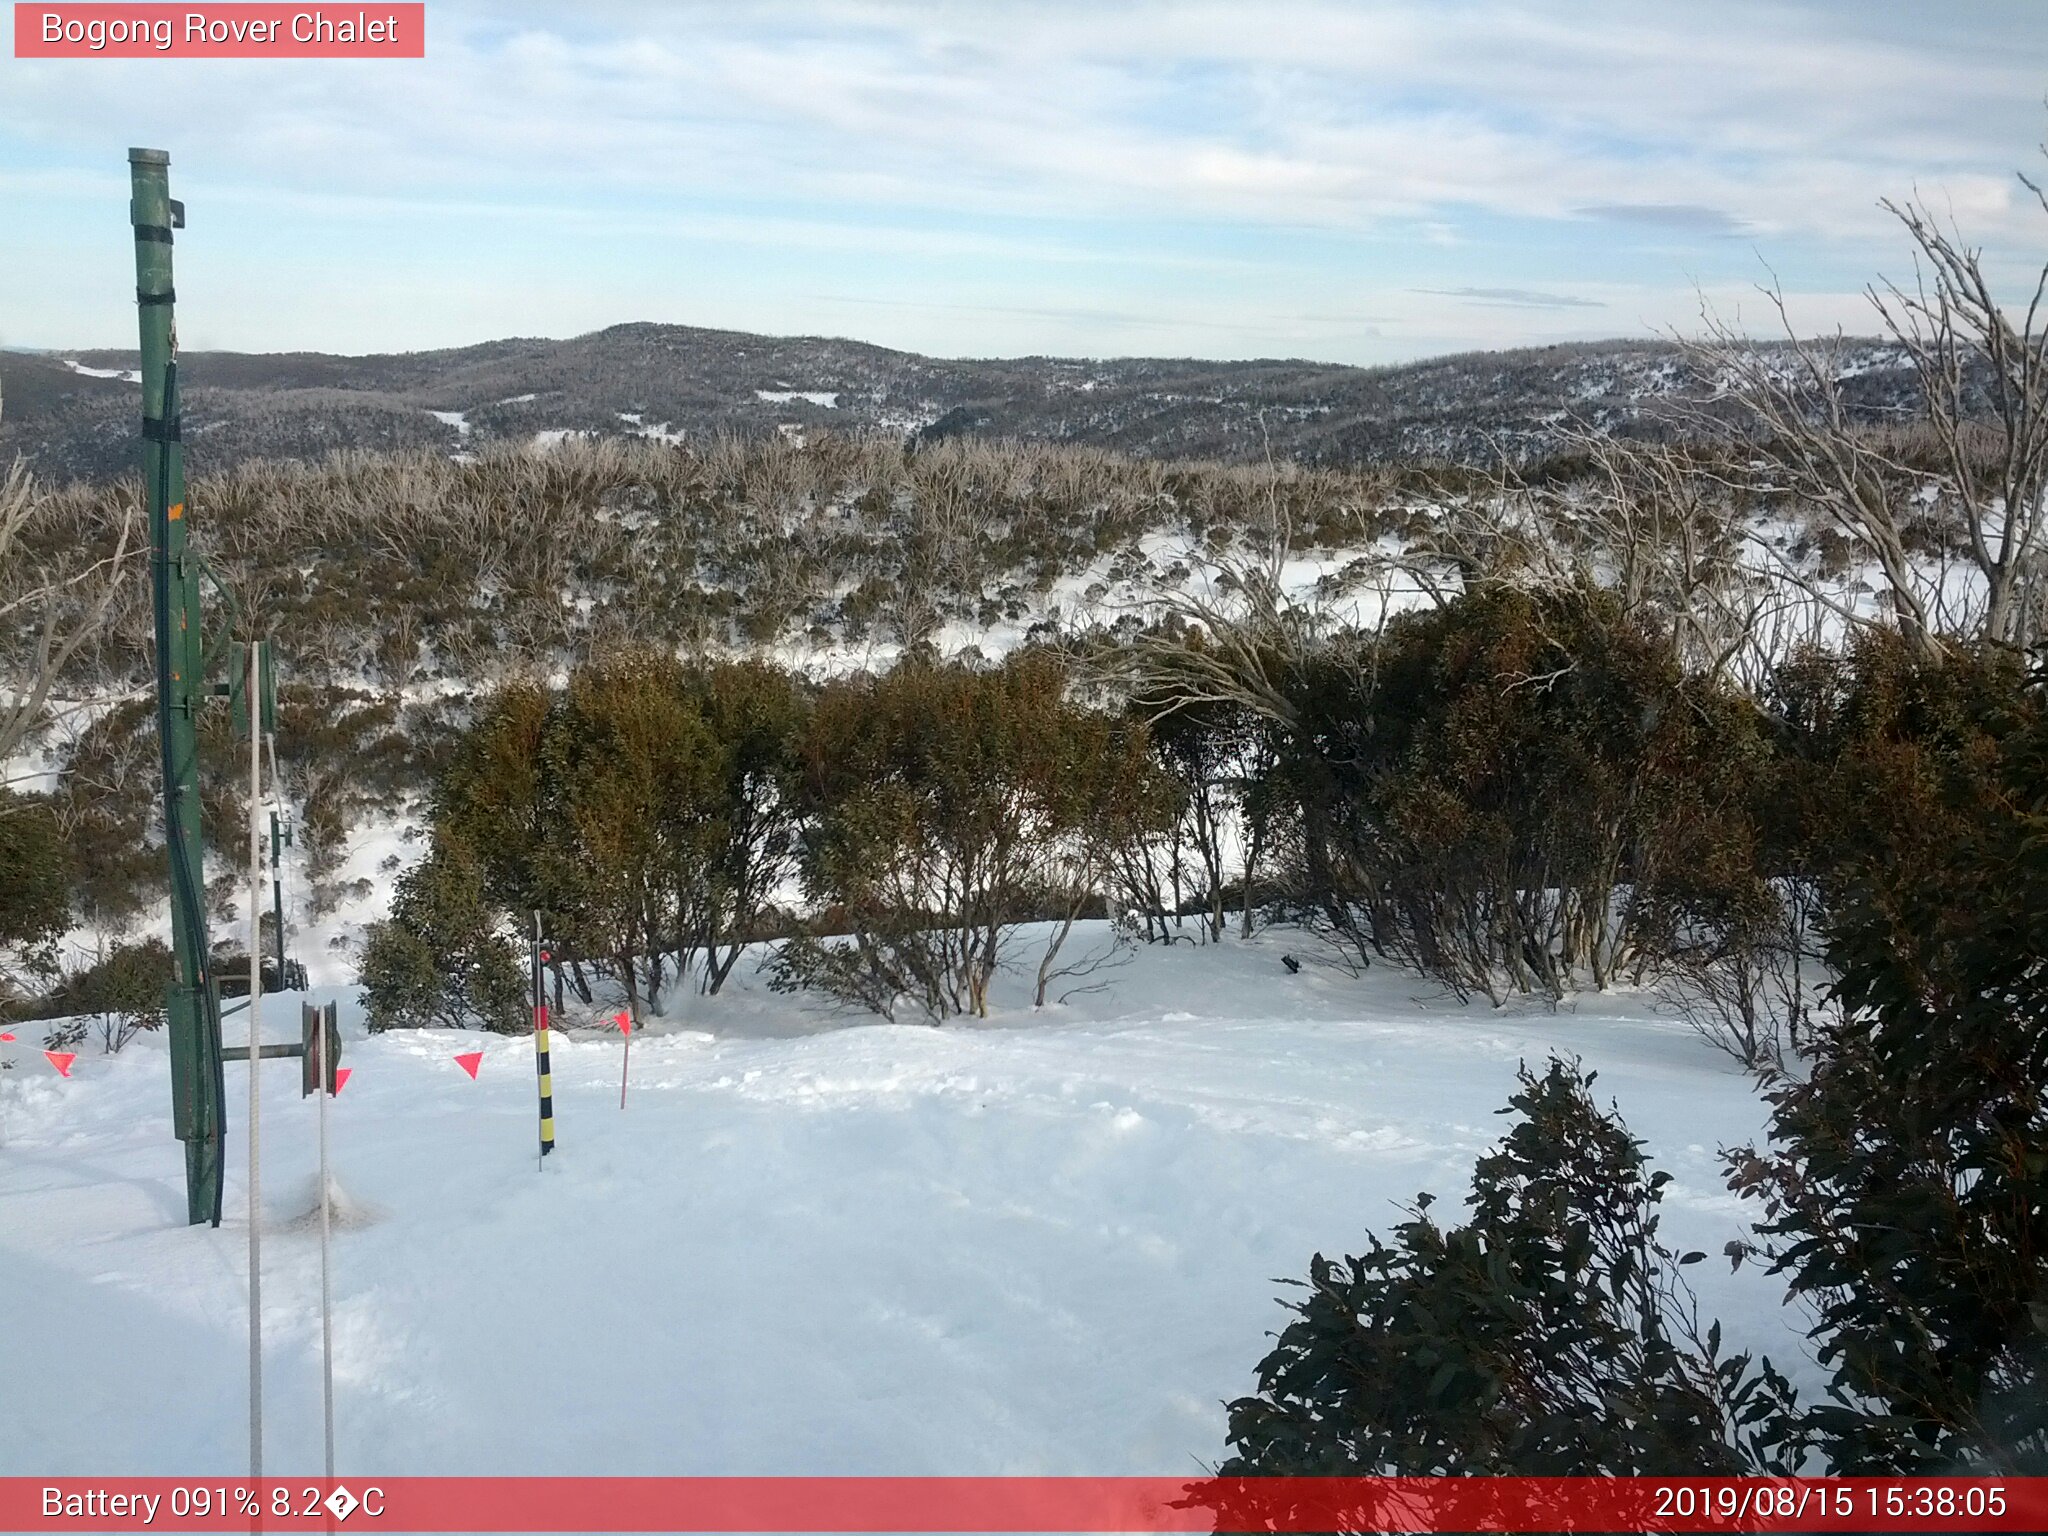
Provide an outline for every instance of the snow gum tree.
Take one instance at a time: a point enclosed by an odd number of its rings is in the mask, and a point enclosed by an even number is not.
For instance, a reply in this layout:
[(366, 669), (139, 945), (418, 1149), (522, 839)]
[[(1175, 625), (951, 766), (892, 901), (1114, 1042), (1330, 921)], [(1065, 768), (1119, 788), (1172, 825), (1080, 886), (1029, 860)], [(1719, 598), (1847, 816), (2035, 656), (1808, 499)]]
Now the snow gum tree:
[(716, 747), (713, 799), (699, 846), (705, 855), (701, 875), (680, 901), (684, 931), (704, 952), (704, 990), (716, 996), (749, 940), (757, 936), (769, 918), (777, 890), (793, 869), (797, 830), (796, 752), (808, 705), (803, 689), (782, 669), (757, 661), (716, 665), (697, 675), (693, 685)]
[(805, 892), (821, 915), (820, 930), (787, 943), (778, 960), (777, 985), (814, 988), (892, 1018), (905, 1003), (934, 1021), (961, 1014), (984, 1016), (1008, 936), (1025, 920), (1054, 916), (1053, 952), (1041, 967), (1041, 1001), (1062, 943), (1104, 860), (1104, 828), (1132, 785), (1140, 735), (1123, 732), (1067, 699), (1065, 675), (1050, 657), (1029, 652), (992, 671), (910, 664), (885, 676), (837, 683), (822, 693), (803, 745), (801, 781), (807, 822), (798, 861)]
[(697, 705), (681, 663), (662, 653), (633, 650), (605, 656), (577, 669), (543, 740), (541, 755), (551, 810), (539, 858), (542, 881), (555, 902), (557, 932), (574, 950), (608, 961), (625, 990), (635, 1021), (645, 1005), (659, 1007), (665, 956), (676, 948), (686, 893), (698, 886), (713, 836), (708, 814), (718, 795), (719, 746)]

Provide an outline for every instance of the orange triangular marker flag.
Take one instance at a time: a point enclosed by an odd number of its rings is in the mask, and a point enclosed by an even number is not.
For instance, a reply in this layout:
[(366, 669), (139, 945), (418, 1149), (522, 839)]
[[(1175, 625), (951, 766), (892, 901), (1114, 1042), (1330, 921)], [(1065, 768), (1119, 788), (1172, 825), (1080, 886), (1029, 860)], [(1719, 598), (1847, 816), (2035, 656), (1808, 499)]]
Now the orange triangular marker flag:
[(45, 1050), (43, 1053), (61, 1077), (69, 1077), (71, 1067), (76, 1059), (76, 1053)]
[(459, 1054), (454, 1057), (455, 1062), (474, 1080), (477, 1076), (483, 1057), (483, 1052), (479, 1050), (474, 1052)]
[(622, 1011), (615, 1015), (615, 1022), (622, 1033), (629, 1033), (631, 1028), (631, 1017), (628, 1012)]
[(352, 1068), (337, 1067), (335, 1071), (335, 1093), (338, 1094), (345, 1086), (348, 1079), (352, 1072)]

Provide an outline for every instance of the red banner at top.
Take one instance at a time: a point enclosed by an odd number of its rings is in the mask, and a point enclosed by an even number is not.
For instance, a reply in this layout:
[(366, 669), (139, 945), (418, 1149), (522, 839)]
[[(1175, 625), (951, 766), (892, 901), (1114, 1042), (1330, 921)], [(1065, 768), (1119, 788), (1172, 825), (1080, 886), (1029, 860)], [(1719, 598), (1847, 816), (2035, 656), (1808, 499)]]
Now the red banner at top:
[(259, 3), (199, 4), (23, 3), (14, 4), (14, 54), (20, 58), (423, 58), (425, 53), (425, 6), (422, 2), (319, 5)]

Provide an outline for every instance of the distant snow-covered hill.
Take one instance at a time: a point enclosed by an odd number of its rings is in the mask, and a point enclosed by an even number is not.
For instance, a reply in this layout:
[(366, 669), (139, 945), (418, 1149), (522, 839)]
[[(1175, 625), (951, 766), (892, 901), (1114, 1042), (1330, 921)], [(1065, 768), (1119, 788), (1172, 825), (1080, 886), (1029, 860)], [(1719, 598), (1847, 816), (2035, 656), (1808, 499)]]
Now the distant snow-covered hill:
[[(816, 427), (906, 437), (982, 436), (1086, 444), (1148, 457), (1351, 464), (1401, 459), (1476, 459), (1546, 451), (1570, 419), (1626, 432), (1661, 432), (1657, 409), (1675, 396), (1711, 393), (1668, 342), (1616, 341), (1447, 357), (1373, 370), (1297, 360), (1061, 359), (945, 360), (839, 339), (767, 336), (638, 322), (565, 340), (513, 339), (453, 350), (383, 355), (187, 353), (182, 360), (188, 454), (196, 468), (223, 468), (254, 457), (320, 458), (333, 449), (438, 446), (449, 451), (570, 431), (688, 441), (727, 431), (751, 435)], [(40, 474), (59, 479), (125, 473), (135, 460), (135, 353), (90, 350), (73, 354), (0, 353), (0, 459), (23, 453)], [(1853, 405), (1878, 420), (1912, 400), (1912, 378), (1894, 348), (1872, 341), (1846, 343), (1840, 362)]]

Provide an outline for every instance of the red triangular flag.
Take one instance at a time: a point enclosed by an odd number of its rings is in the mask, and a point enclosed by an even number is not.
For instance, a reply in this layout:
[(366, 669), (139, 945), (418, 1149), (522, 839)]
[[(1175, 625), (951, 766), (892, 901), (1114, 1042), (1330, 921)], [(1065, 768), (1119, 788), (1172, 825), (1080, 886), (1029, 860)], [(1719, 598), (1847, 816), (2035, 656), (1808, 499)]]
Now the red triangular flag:
[(15, 1042), (17, 1037), (14, 1033), (8, 1032), (0, 1032), (0, 1042), (11, 1043)]
[(43, 1053), (61, 1077), (68, 1078), (71, 1067), (76, 1059), (76, 1053), (45, 1050)]
[(477, 1076), (479, 1068), (483, 1059), (483, 1052), (479, 1050), (474, 1052), (459, 1054), (454, 1057), (455, 1062), (474, 1080)]
[(622, 1033), (629, 1033), (631, 1028), (631, 1017), (629, 1012), (621, 1011), (615, 1015), (615, 1022)]
[(335, 1085), (334, 1090), (337, 1095), (344, 1087), (353, 1069), (339, 1067), (335, 1068)]

